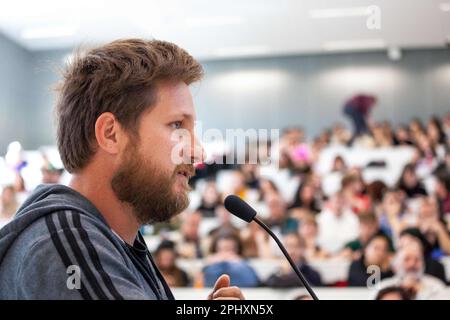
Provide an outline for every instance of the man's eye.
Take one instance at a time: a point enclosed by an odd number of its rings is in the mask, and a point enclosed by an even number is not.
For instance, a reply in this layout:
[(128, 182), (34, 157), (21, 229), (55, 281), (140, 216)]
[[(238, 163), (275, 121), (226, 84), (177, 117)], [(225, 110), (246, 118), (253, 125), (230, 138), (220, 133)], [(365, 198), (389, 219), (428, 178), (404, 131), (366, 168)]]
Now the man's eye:
[(172, 123), (171, 124), (171, 125), (173, 129), (177, 129), (181, 128), (182, 124), (182, 122), (180, 121), (176, 121)]

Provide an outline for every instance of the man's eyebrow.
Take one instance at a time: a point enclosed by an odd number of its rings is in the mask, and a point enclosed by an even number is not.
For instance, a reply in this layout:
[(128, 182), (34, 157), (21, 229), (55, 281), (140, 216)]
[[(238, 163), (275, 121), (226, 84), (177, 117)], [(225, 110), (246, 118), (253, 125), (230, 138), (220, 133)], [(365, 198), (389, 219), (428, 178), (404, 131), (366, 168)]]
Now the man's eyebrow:
[(192, 115), (193, 114), (188, 113), (174, 113), (169, 116), (174, 117), (180, 117), (181, 115), (181, 117), (191, 120), (196, 118)]

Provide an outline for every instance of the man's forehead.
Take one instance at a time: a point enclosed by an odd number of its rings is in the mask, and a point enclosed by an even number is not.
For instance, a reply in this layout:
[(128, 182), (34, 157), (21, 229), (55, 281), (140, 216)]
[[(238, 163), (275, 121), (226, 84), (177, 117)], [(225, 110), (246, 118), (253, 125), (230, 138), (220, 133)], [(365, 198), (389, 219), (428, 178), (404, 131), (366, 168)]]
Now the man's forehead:
[(187, 86), (184, 82), (172, 83), (163, 82), (157, 86), (157, 99), (156, 104), (154, 109), (159, 113), (169, 116), (189, 118), (195, 119), (195, 109), (193, 103), (192, 97), (188, 84)]
[(420, 257), (420, 256), (422, 253), (419, 247), (417, 247), (411, 244), (411, 245), (405, 248), (403, 253), (405, 258), (413, 258)]
[(195, 112), (194, 108), (186, 108), (182, 106), (177, 106), (173, 108), (166, 108), (164, 111), (165, 114), (169, 117), (177, 117), (186, 118), (190, 119), (195, 120)]
[(188, 85), (183, 82), (179, 82), (177, 83), (163, 83), (159, 85), (157, 91), (158, 97), (158, 101), (165, 106), (166, 113), (173, 114), (179, 114), (193, 117), (195, 112), (193, 103), (192, 98), (191, 92)]

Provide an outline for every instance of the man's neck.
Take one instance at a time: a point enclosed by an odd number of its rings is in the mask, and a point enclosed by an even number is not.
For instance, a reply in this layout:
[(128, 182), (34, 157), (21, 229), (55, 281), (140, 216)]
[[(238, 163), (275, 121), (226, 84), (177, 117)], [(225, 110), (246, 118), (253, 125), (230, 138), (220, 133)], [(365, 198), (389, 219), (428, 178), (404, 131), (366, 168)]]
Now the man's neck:
[(141, 227), (134, 214), (130, 206), (118, 200), (109, 183), (110, 179), (109, 177), (102, 177), (98, 175), (93, 176), (88, 174), (81, 173), (79, 174), (74, 174), (68, 187), (70, 187), (78, 192), (92, 202), (102, 215), (112, 230), (126, 242), (131, 245), (133, 245), (138, 233), (139, 228)]

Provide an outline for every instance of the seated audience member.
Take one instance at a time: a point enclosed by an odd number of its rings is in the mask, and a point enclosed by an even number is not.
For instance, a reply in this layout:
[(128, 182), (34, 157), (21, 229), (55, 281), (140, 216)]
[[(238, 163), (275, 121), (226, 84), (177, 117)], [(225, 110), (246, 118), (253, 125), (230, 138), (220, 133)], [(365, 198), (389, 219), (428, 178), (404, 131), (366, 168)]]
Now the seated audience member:
[(374, 146), (378, 148), (383, 147), (389, 147), (393, 145), (393, 139), (391, 130), (389, 125), (385, 123), (376, 123), (373, 127), (372, 125), (371, 131), (374, 143)]
[(265, 178), (261, 178), (259, 184), (259, 201), (264, 201), (268, 195), (277, 194), (279, 194), (279, 190), (276, 185), (272, 180)]
[(407, 127), (403, 125), (400, 126), (396, 128), (394, 135), (394, 145), (399, 146), (409, 146), (413, 144), (409, 131)]
[(237, 235), (239, 235), (240, 231), (240, 229), (234, 225), (232, 220), (233, 216), (228, 210), (227, 211), (223, 205), (221, 205), (217, 207), (215, 211), (215, 215), (217, 220), (217, 227), (216, 227), (212, 229), (208, 232), (208, 248), (210, 247), (211, 239), (212, 239), (222, 232), (225, 231), (231, 232)]
[(350, 144), (351, 143), (352, 133), (341, 124), (339, 123), (338, 123), (333, 125), (331, 132), (331, 136), (330, 143), (332, 145), (340, 145), (345, 146)]
[(282, 134), (280, 138), (280, 149), (283, 151), (287, 151), (287, 153), (292, 153), (293, 150), (304, 142), (305, 137), (304, 132), (302, 129), (295, 127), (289, 127), (284, 129), (283, 128)]
[(197, 210), (201, 212), (204, 217), (214, 217), (216, 208), (221, 204), (220, 194), (217, 189), (215, 181), (208, 181), (205, 186), (201, 199), (201, 203)]
[(371, 205), (369, 197), (363, 193), (365, 187), (359, 171), (353, 170), (343, 177), (341, 184), (342, 186), (342, 190), (341, 192), (344, 198), (346, 203), (351, 206), (352, 211), (358, 214), (362, 212), (366, 212), (369, 211)]
[(259, 248), (257, 244), (248, 239), (242, 240), (245, 238), (241, 238), (241, 234), (246, 232), (243, 231), (247, 230), (251, 224), (246, 225), (244, 229), (242, 230), (233, 224), (233, 220), (234, 216), (222, 205), (216, 208), (216, 214), (217, 222), (215, 223), (216, 227), (212, 228), (208, 233), (206, 237), (203, 237), (202, 242), (202, 248), (208, 248), (202, 252), (209, 252), (212, 244), (212, 243), (219, 235), (224, 234), (232, 234), (240, 239), (242, 244), (242, 256), (245, 258), (259, 257)]
[(441, 120), (438, 117), (434, 116), (430, 118), (429, 117), (427, 124), (427, 130), (426, 130), (428, 138), (436, 145), (441, 144), (445, 144), (446, 137), (445, 134)]
[(410, 163), (413, 164), (416, 174), (419, 179), (423, 179), (432, 174), (437, 164), (437, 156), (433, 148), (430, 146), (428, 138), (424, 135), (420, 135), (417, 141), (416, 146), (414, 146), (414, 155)]
[(376, 297), (375, 300), (411, 300), (411, 297), (409, 292), (405, 289), (401, 287), (395, 286), (390, 286), (392, 287), (387, 287), (383, 289), (378, 292)]
[(279, 156), (279, 167), (283, 169), (287, 169), (292, 172), (298, 173), (302, 173), (307, 172), (310, 168), (310, 151), (308, 147), (304, 142), (305, 138), (305, 134), (303, 130), (299, 128), (285, 128), (280, 138), (279, 148), (278, 152)]
[(442, 120), (442, 125), (444, 132), (446, 136), (447, 142), (447, 144), (450, 144), (450, 113), (446, 113), (448, 114), (444, 116)]
[(254, 164), (245, 163), (245, 164), (240, 165), (239, 169), (242, 174), (243, 174), (246, 186), (251, 189), (258, 189), (259, 187), (259, 178), (258, 165)]
[[(440, 162), (437, 166), (434, 171), (434, 174), (437, 176), (448, 177), (450, 176), (450, 134), (449, 137), (449, 143), (446, 147), (445, 153), (444, 160)], [(450, 115), (449, 118), (450, 120)]]
[(313, 157), (312, 151), (310, 145), (304, 143), (300, 145), (295, 149), (294, 149), (290, 156), (291, 161), (293, 165), (294, 172), (300, 174), (304, 174), (310, 172), (311, 168), (311, 164), (313, 160), (312, 155)]
[(440, 218), (438, 204), (436, 198), (432, 196), (428, 197), (424, 197), (421, 203), (417, 223), (417, 225), (421, 232), (432, 246), (432, 256), (438, 258), (445, 254), (450, 254), (450, 236), (445, 224)]
[(414, 118), (409, 122), (408, 127), (412, 137), (412, 139), (416, 144), (416, 138), (418, 135), (422, 135), (425, 134), (425, 130), (421, 120), (417, 118)]
[(194, 212), (183, 212), (181, 216), (180, 236), (176, 243), (180, 257), (194, 259), (203, 257), (203, 242), (201, 238), (199, 233), (199, 229), (202, 218), (201, 212), (196, 211)]
[(154, 254), (155, 262), (169, 286), (174, 287), (185, 287), (189, 285), (189, 278), (186, 272), (179, 268), (176, 263), (177, 253), (175, 249), (175, 245), (172, 241), (164, 240), (159, 244)]
[(425, 273), (435, 277), (439, 279), (444, 282), (446, 282), (446, 278), (445, 269), (442, 263), (432, 257), (432, 246), (418, 228), (408, 228), (403, 230), (400, 234), (398, 241), (397, 246), (400, 249), (412, 243), (416, 243), (420, 245), (422, 249), (423, 253), (424, 260), (425, 266)]
[(0, 205), (0, 228), (7, 224), (13, 219), (14, 215), (17, 210), (19, 206), (16, 195), (16, 192), (13, 186), (10, 185), (3, 187), (1, 192)]
[(393, 277), (382, 280), (379, 284), (380, 289), (393, 286), (400, 286), (408, 291), (413, 299), (421, 300), (446, 298), (446, 295), (444, 291), (445, 285), (442, 281), (434, 277), (424, 273), (425, 267), (423, 257), (422, 248), (417, 243), (412, 243), (399, 250), (394, 258), (394, 263), (393, 267), (395, 275)]
[(389, 252), (390, 242), (386, 235), (378, 234), (369, 239), (365, 245), (362, 256), (356, 260), (352, 262), (349, 270), (348, 281), (349, 286), (366, 286), (368, 285), (367, 281), (371, 275), (368, 271), (369, 266), (378, 266), (380, 271), (380, 280), (394, 276), (390, 266), (390, 250)]
[(240, 231), (240, 236), (242, 240), (243, 248), (243, 257), (247, 258), (251, 258), (270, 259), (274, 258), (274, 253), (271, 244), (272, 239), (257, 223), (253, 222), (248, 224), (248, 225)]
[(306, 181), (300, 185), (295, 195), (294, 200), (290, 208), (297, 208), (306, 209), (312, 212), (316, 213), (320, 213), (320, 205), (316, 197), (317, 192), (316, 187), (312, 182)]
[(380, 180), (376, 180), (367, 185), (367, 194), (374, 209), (380, 205), (381, 205), (382, 200), (385, 193), (388, 188), (384, 182)]
[(409, 164), (405, 166), (405, 167), (397, 184), (397, 188), (405, 194), (408, 198), (412, 198), (418, 196), (426, 196), (427, 194), (425, 188), (416, 175), (415, 168), (413, 164)]
[(326, 252), (324, 252), (318, 244), (318, 225), (316, 219), (314, 215), (310, 214), (303, 217), (303, 218), (300, 222), (298, 230), (299, 235), (302, 237), (305, 243), (304, 255), (307, 261), (309, 261), (326, 258), (327, 256)]
[(297, 231), (298, 222), (294, 219), (289, 217), (287, 213), (287, 207), (285, 202), (281, 195), (277, 194), (271, 194), (266, 197), (267, 208), (268, 210), (268, 216), (263, 221), (276, 232), (283, 234), (293, 231)]
[(324, 209), (316, 218), (319, 228), (318, 244), (320, 245), (322, 249), (331, 254), (335, 254), (339, 252), (344, 248), (345, 244), (354, 239), (358, 236), (359, 222), (357, 217), (354, 212), (349, 209), (345, 204), (343, 197), (341, 193), (337, 193), (330, 199)]
[(322, 130), (322, 132), (315, 138), (311, 147), (312, 155), (312, 162), (317, 161), (321, 151), (329, 145), (331, 140), (332, 134), (331, 130), (327, 128), (327, 129)]
[[(307, 262), (304, 256), (305, 244), (304, 240), (296, 233), (289, 233), (284, 238), (284, 245), (289, 255), (310, 284), (314, 286), (319, 286), (322, 284), (320, 274), (307, 264)], [(282, 266), (278, 272), (270, 276), (266, 281), (266, 285), (270, 287), (282, 288), (295, 287), (301, 286), (302, 284), (295, 272), (292, 269), (290, 265), (286, 260), (282, 260)]]
[(343, 174), (344, 174), (347, 172), (348, 168), (342, 156), (339, 155), (335, 157), (332, 167), (331, 172), (337, 172)]
[(48, 159), (44, 154), (43, 158), (43, 162), (44, 162), (41, 168), (42, 180), (41, 180), (43, 184), (56, 184), (60, 182), (62, 174), (64, 173), (64, 169), (62, 168), (56, 168)]
[[(369, 240), (370, 239), (377, 234), (384, 234), (380, 229), (377, 217), (371, 213), (363, 213), (358, 216), (359, 220), (359, 233), (358, 238), (351, 241), (346, 244), (344, 250), (340, 253), (344, 257), (353, 259), (358, 259), (361, 255), (362, 248), (366, 245)], [(389, 248), (392, 249), (392, 244), (390, 244)]]
[(446, 134), (445, 134), (441, 120), (438, 117), (434, 116), (428, 119), (426, 130), (426, 134), (429, 140), (431, 145), (436, 148), (437, 146), (441, 145), (445, 145), (446, 141)]
[(388, 189), (385, 193), (382, 201), (379, 216), (380, 228), (384, 233), (392, 238), (398, 236), (399, 232), (406, 227), (406, 221), (404, 221), (407, 216), (405, 206), (402, 200), (402, 196), (400, 192), (396, 189)]
[(436, 195), (438, 199), (439, 205), (439, 213), (442, 220), (450, 222), (450, 174), (441, 174), (436, 176)]
[(227, 274), (231, 277), (231, 286), (248, 287), (257, 287), (260, 283), (259, 278), (255, 271), (242, 257), (242, 244), (240, 238), (234, 234), (225, 232), (216, 236), (211, 245), (211, 254), (206, 259), (206, 266), (203, 268), (204, 286), (209, 287), (214, 286), (216, 279), (223, 274)]
[(245, 176), (242, 172), (237, 170), (233, 170), (230, 175), (230, 184), (228, 190), (226, 190), (225, 194), (233, 194), (238, 196), (244, 200), (248, 200), (249, 190), (249, 189), (246, 184)]

